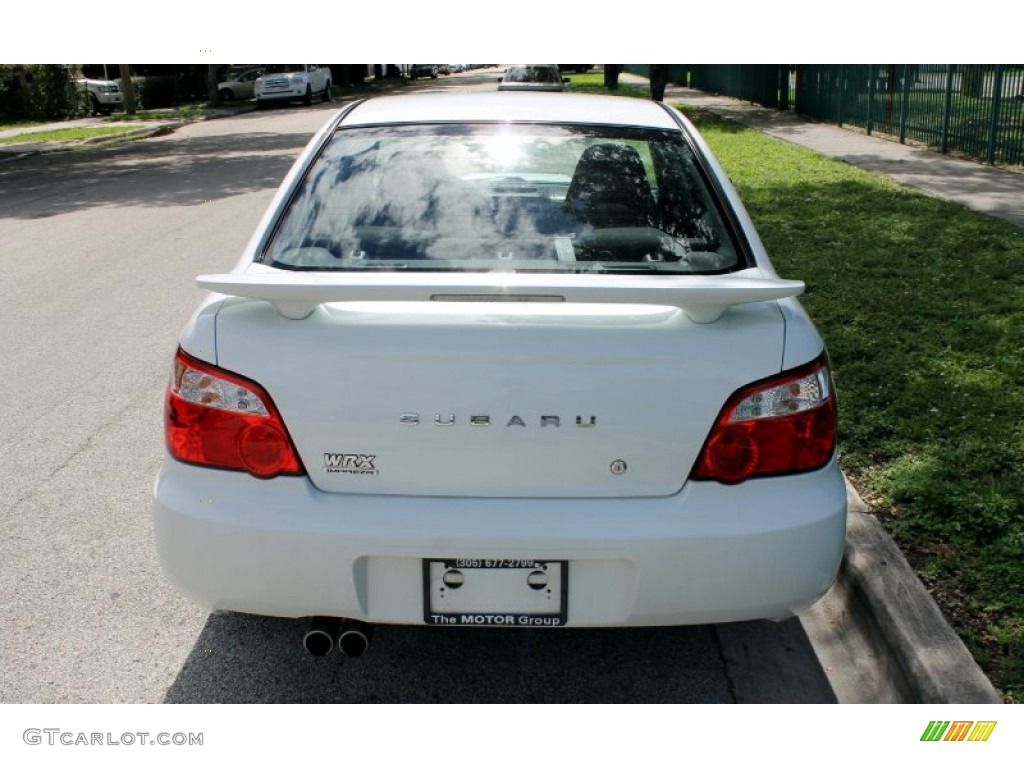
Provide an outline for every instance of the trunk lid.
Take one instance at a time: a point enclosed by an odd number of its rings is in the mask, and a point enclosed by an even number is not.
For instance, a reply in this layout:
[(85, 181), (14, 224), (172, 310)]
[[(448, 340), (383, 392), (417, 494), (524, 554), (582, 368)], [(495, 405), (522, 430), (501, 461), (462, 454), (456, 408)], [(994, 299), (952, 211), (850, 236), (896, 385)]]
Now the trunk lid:
[(452, 301), (344, 301), (320, 303), (302, 320), (289, 320), (264, 300), (227, 302), (217, 316), (217, 365), (260, 382), (276, 403), (312, 481), (322, 491), (344, 493), (501, 497), (631, 497), (670, 495), (681, 489), (724, 402), (736, 388), (781, 370), (785, 323), (774, 300), (732, 306), (714, 323), (697, 323), (677, 306), (630, 304)]

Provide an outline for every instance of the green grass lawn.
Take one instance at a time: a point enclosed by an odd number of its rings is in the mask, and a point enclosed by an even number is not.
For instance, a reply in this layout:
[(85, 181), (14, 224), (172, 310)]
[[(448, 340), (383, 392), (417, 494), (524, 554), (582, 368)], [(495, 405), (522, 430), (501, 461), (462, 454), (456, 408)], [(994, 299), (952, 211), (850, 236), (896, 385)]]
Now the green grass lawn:
[(119, 126), (91, 126), (83, 127), (60, 129), (21, 134), (0, 139), (0, 144), (30, 143), (48, 141), (65, 141), (78, 140), (103, 136), (114, 136), (134, 129), (133, 127)]
[(569, 77), (570, 81), (568, 90), (572, 92), (600, 94), (608, 94), (644, 98), (650, 98), (650, 89), (625, 83), (620, 79), (618, 89), (611, 91), (604, 87), (604, 73), (589, 73), (581, 74), (563, 75)]
[(839, 401), (841, 464), (906, 554), (980, 664), (1008, 701), (1024, 701), (1024, 404), (1024, 230), (910, 190), (881, 177), (714, 117), (693, 116), (737, 187), (781, 276), (805, 280), (808, 290), (802, 301), (825, 337), (834, 366)]

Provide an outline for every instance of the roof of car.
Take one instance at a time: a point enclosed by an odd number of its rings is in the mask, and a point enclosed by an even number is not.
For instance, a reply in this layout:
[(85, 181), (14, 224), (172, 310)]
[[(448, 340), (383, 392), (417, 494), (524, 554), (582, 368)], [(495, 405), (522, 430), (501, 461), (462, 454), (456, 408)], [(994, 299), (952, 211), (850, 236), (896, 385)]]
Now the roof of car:
[(497, 92), (483, 93), (429, 93), (376, 97), (361, 104), (346, 116), (341, 125), (350, 126), (395, 123), (511, 121), (619, 125), (674, 129), (679, 128), (669, 113), (656, 102), (635, 98), (582, 94)]

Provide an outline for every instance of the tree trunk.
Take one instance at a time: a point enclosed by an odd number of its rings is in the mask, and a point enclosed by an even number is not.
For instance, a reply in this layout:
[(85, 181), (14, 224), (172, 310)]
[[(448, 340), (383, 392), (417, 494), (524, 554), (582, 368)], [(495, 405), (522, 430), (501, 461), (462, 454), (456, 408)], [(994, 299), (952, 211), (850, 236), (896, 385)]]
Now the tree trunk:
[(664, 64), (651, 64), (649, 67), (649, 74), (650, 92), (652, 100), (661, 102), (664, 98), (664, 94), (667, 83), (668, 73), (668, 65)]
[(134, 89), (131, 78), (129, 67), (127, 64), (119, 64), (119, 73), (125, 111), (127, 115), (132, 115), (136, 114)]
[(11, 102), (14, 108), (12, 114), (17, 119), (28, 119), (32, 114), (31, 75), (26, 70), (24, 65), (13, 65), (13, 69), (10, 79), (12, 87), (12, 97)]
[(604, 86), (610, 90), (617, 90), (619, 75), (622, 69), (622, 65), (616, 64), (604, 64)]
[(219, 77), (221, 66), (216, 64), (209, 64), (207, 68), (207, 77), (206, 75), (207, 84), (208, 100), (211, 106), (220, 106), (221, 100), (218, 87), (220, 79)]

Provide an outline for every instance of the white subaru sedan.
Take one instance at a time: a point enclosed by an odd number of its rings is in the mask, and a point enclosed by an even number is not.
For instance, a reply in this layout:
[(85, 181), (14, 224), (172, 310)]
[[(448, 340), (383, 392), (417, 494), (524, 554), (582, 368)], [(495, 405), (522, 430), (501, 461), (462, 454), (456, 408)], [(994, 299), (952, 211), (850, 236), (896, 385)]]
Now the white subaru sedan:
[(185, 595), (210, 607), (272, 616), (440, 626), (599, 627), (670, 625), (789, 617), (831, 588), (843, 551), (847, 497), (836, 457), (836, 400), (824, 344), (797, 299), (804, 283), (778, 277), (735, 191), (695, 128), (669, 105), (638, 99), (567, 94), (489, 94), (387, 96), (347, 105), (318, 132), (291, 170), (233, 271), (197, 278), (208, 294), (180, 335), (165, 401), (166, 456), (155, 483), (155, 533), (164, 573)]

